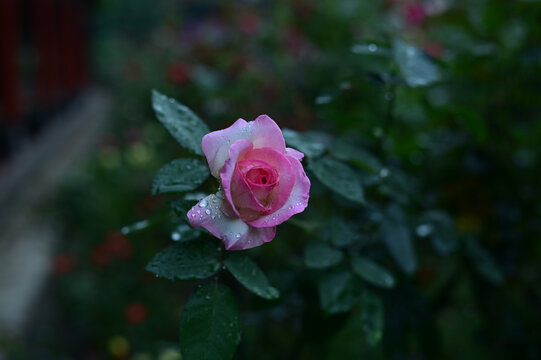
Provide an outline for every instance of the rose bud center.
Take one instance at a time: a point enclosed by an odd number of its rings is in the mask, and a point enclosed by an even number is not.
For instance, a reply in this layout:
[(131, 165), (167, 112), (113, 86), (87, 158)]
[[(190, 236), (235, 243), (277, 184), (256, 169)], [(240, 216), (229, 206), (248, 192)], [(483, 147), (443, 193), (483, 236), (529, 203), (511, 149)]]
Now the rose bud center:
[(237, 162), (238, 168), (250, 188), (259, 202), (265, 205), (268, 201), (268, 197), (279, 180), (279, 174), (274, 168), (264, 161), (256, 160), (246, 160)]

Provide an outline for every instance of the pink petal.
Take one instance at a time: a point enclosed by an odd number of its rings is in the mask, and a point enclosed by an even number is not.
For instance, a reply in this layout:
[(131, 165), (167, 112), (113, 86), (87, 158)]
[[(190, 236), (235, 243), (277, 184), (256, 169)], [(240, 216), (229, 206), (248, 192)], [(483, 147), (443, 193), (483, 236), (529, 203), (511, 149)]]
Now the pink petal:
[(229, 202), (237, 216), (241, 216), (234, 204), (231, 192), (231, 183), (233, 180), (233, 175), (235, 171), (236, 164), (240, 156), (249, 150), (251, 150), (253, 146), (249, 140), (240, 139), (231, 145), (228, 150), (228, 158), (225, 162), (220, 172), (220, 177), (223, 190), (225, 197)]
[(293, 157), (300, 161), (304, 158), (304, 154), (301, 152), (295, 149), (291, 148), (286, 148), (285, 154)]
[[(244, 181), (242, 182), (254, 196), (260, 204), (268, 204), (270, 195), (277, 184), (279, 180), (278, 174), (270, 164), (260, 160), (243, 160), (238, 162), (233, 177), (237, 176), (237, 174), (242, 177)], [(265, 184), (260, 177), (263, 174), (267, 174)], [(232, 192), (233, 198), (237, 198), (235, 192), (233, 187)], [(252, 173), (252, 179), (248, 178)], [(235, 180), (231, 183), (235, 184)]]
[(203, 199), (190, 210), (187, 215), (189, 221), (192, 226), (198, 228), (203, 227), (213, 235), (222, 240), (227, 250), (242, 250), (258, 246), (270, 241), (274, 238), (276, 231), (276, 227), (256, 228), (248, 225), (235, 215), (227, 201), (224, 200), (221, 193), (210, 195)]
[(243, 160), (256, 160), (263, 161), (267, 163), (279, 173), (279, 179), (277, 184), (273, 189), (268, 203), (265, 209), (266, 214), (260, 214), (265, 215), (274, 212), (282, 207), (289, 197), (295, 182), (295, 177), (294, 170), (287, 156), (271, 148), (265, 148), (255, 149), (255, 148), (243, 153)]
[(260, 203), (239, 170), (237, 165), (233, 174), (231, 181), (230, 192), (234, 207), (238, 212), (239, 215), (244, 221), (253, 220), (259, 217), (261, 213), (265, 211), (265, 207)]
[(234, 124), (227, 128), (222, 130), (212, 132), (204, 136), (202, 140), (202, 148), (208, 162), (211, 172), (214, 177), (218, 178), (221, 169), (229, 156), (228, 151), (231, 144), (241, 139), (250, 140), (256, 148), (268, 147), (273, 148), (282, 153), (285, 153), (285, 142), (281, 131), (277, 124), (267, 115), (261, 115), (253, 121), (247, 122), (242, 119), (238, 119)]
[(292, 216), (303, 211), (307, 206), (309, 197), (310, 181), (306, 175), (302, 166), (296, 158), (289, 156), (287, 157), (291, 164), (295, 175), (295, 183), (288, 199), (282, 207), (269, 215), (263, 216), (256, 220), (248, 222), (249, 225), (258, 228), (265, 228), (278, 225), (290, 218)]

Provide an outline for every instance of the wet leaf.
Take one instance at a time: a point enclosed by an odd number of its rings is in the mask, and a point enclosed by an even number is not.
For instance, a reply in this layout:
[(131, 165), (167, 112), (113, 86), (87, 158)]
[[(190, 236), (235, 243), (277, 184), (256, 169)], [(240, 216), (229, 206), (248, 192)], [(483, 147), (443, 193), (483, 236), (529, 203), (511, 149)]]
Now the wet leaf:
[(331, 314), (349, 311), (355, 304), (359, 298), (360, 294), (360, 283), (356, 282), (354, 276), (349, 272), (344, 270), (341, 270), (325, 275), (319, 284), (319, 292), (321, 305), (325, 312)]
[(426, 86), (440, 80), (441, 76), (438, 68), (423, 51), (412, 45), (406, 43), (396, 38), (393, 42), (393, 52), (394, 58), (398, 65), (406, 83), (411, 87)]
[(309, 165), (309, 168), (320, 181), (329, 188), (348, 199), (361, 204), (365, 202), (364, 193), (360, 176), (344, 163), (328, 158), (321, 158), (316, 160), (312, 160)]
[(339, 263), (343, 258), (343, 254), (340, 250), (332, 248), (332, 247), (324, 243), (317, 242), (315, 243), (309, 243), (306, 247), (304, 253), (304, 259), (305, 263), (308, 268), (321, 269), (330, 267), (335, 265)]
[(146, 267), (146, 270), (154, 273), (158, 276), (171, 280), (177, 279), (182, 280), (189, 280), (204, 279), (211, 276), (217, 272), (220, 267), (220, 260), (219, 262), (220, 252), (216, 246), (206, 241), (192, 241), (188, 242), (183, 242), (172, 245), (158, 253), (149, 263)]
[(350, 224), (342, 219), (337, 217), (333, 217), (328, 223), (328, 227), (330, 234), (330, 239), (333, 244), (338, 247), (348, 246), (359, 238), (359, 234), (352, 228)]
[(202, 137), (210, 132), (206, 124), (194, 113), (187, 107), (179, 103), (175, 100), (164, 95), (153, 89), (152, 94), (152, 102), (153, 108), (158, 119), (175, 139), (182, 146), (196, 154), (203, 155), (201, 144)]
[(177, 159), (167, 164), (159, 170), (153, 181), (152, 188), (152, 194), (167, 193), (176, 193), (193, 190), (200, 186), (205, 181), (209, 175), (208, 166), (198, 159), (187, 158), (185, 159)]
[(184, 308), (181, 320), (180, 333), (180, 347), (183, 360), (227, 360), (232, 359), (241, 336), (241, 327), (239, 311), (234, 295), (228, 287), (214, 283), (208, 283), (197, 289), (190, 297)]
[(198, 238), (202, 233), (200, 229), (196, 229), (185, 223), (181, 223), (175, 227), (171, 234), (171, 239), (174, 241), (178, 241), (183, 242), (192, 240)]
[(416, 227), (416, 234), (421, 237), (429, 237), (435, 250), (442, 255), (447, 255), (455, 251), (458, 245), (458, 240), (456, 235), (454, 223), (451, 217), (444, 212), (435, 210), (424, 213), (421, 217), (422, 223)]
[(356, 256), (351, 259), (351, 263), (353, 271), (363, 279), (371, 284), (385, 288), (392, 288), (395, 283), (395, 279), (389, 271), (373, 261), (365, 257)]
[(411, 275), (416, 271), (417, 265), (417, 259), (410, 231), (404, 221), (404, 216), (401, 209), (398, 206), (390, 207), (381, 223), (380, 228), (382, 239), (394, 260), (404, 273)]
[(283, 129), (282, 132), (287, 145), (292, 147), (304, 153), (308, 157), (317, 157), (323, 154), (326, 149), (326, 147), (323, 143), (319, 142), (312, 136), (306, 134), (302, 134), (293, 130), (289, 129)]
[(257, 264), (246, 255), (240, 252), (228, 252), (224, 260), (224, 263), (233, 276), (244, 286), (253, 293), (265, 299), (275, 299), (279, 297), (279, 292), (276, 288), (272, 287), (263, 271), (259, 268)]
[(348, 161), (361, 168), (377, 175), (383, 167), (381, 163), (377, 158), (358, 146), (349, 143), (343, 139), (338, 139), (330, 150), (331, 154), (337, 158), (341, 160)]
[(367, 342), (372, 346), (378, 345), (383, 335), (384, 319), (384, 308), (381, 299), (375, 294), (367, 290), (364, 290), (361, 299), (361, 314), (362, 328), (366, 337)]
[(475, 239), (471, 237), (464, 240), (466, 252), (479, 274), (492, 283), (496, 285), (500, 285), (505, 281), (502, 273), (496, 262), (490, 253)]

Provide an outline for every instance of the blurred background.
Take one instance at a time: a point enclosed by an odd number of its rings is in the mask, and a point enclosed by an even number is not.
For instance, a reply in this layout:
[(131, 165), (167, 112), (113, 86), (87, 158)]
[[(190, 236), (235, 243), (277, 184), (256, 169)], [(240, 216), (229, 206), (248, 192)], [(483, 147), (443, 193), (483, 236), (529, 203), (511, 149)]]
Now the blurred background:
[[(245, 0), (241, 1), (107, 0), (3, 0), (0, 5), (0, 359), (180, 359), (177, 345), (179, 320), (189, 287), (157, 278), (143, 269), (154, 254), (172, 241), (167, 225), (127, 235), (129, 223), (161, 215), (168, 198), (150, 195), (150, 183), (159, 167), (185, 153), (155, 119), (149, 99), (153, 87), (189, 106), (214, 129), (226, 127), (239, 117), (250, 120), (265, 112), (282, 126), (301, 131), (316, 130), (355, 137), (373, 153), (397, 163), (414, 181), (405, 185), (419, 204), (435, 204), (452, 214), (454, 232), (475, 236), (493, 257), (500, 271), (481, 270), (490, 281), (461, 266), (462, 255), (443, 257), (418, 246), (420, 269), (386, 303), (388, 313), (383, 344), (377, 349), (358, 347), (351, 328), (339, 331), (331, 327), (311, 336), (307, 329), (320, 320), (307, 317), (314, 305), (290, 296), (282, 308), (244, 299), (246, 310), (266, 311), (263, 319), (252, 313), (245, 314), (245, 339), (237, 355), (239, 359), (351, 359), (362, 356), (380, 359), (541, 359), (541, 207), (539, 166), (541, 129), (541, 2), (534, 0)], [(389, 46), (396, 37), (412, 45), (432, 59), (421, 72), (431, 72), (436, 65), (440, 75), (429, 84), (413, 80), (405, 86), (395, 84), (396, 65), (389, 59)], [(272, 268), (286, 248), (272, 242), (262, 268)], [(293, 293), (305, 290), (277, 270), (269, 275)], [(295, 230), (283, 226), (282, 238), (295, 239)], [(262, 321), (267, 328), (257, 330)]]

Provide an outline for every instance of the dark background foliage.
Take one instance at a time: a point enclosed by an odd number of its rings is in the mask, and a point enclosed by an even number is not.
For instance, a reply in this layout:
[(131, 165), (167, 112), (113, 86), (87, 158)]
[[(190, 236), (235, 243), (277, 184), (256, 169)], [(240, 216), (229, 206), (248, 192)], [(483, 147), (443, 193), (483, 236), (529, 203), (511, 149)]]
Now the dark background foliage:
[[(151, 195), (152, 178), (165, 163), (188, 155), (155, 119), (150, 98), (153, 87), (193, 109), (214, 130), (225, 127), (241, 116), (248, 121), (265, 112), (283, 127), (299, 131), (303, 139), (285, 139), (308, 155), (305, 162), (312, 185), (309, 209), (279, 227), (275, 241), (249, 252), (282, 295), (278, 300), (262, 300), (244, 289), (225, 271), (218, 272), (219, 281), (232, 287), (241, 310), (242, 340), (234, 358), (243, 359), (480, 359), (539, 359), (541, 308), (539, 169), (541, 125), (541, 75), (541, 4), (536, 1), (477, 0), (389, 1), (139, 1), (118, 0), (85, 3), (90, 14), (88, 28), (92, 40), (88, 55), (97, 81), (113, 100), (112, 121), (90, 161), (80, 167), (43, 211), (54, 214), (62, 233), (47, 286), (26, 334), (20, 338), (7, 336), (0, 344), (9, 359), (173, 359), (177, 358), (180, 317), (186, 300), (198, 282), (167, 281), (144, 269), (156, 253), (171, 244), (180, 221), (170, 215), (169, 202), (179, 198), (172, 195)], [(379, 285), (356, 275), (353, 259), (359, 254), (380, 264), (393, 276), (395, 286)], [(384, 312), (382, 341), (374, 328), (367, 327), (359, 288), (382, 299)], [(339, 189), (358, 186), (342, 182), (356, 180), (363, 191), (361, 204)], [(201, 191), (214, 192), (217, 184), (207, 179)], [(342, 168), (332, 168), (337, 160), (356, 176), (346, 177)]]

